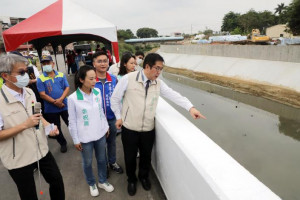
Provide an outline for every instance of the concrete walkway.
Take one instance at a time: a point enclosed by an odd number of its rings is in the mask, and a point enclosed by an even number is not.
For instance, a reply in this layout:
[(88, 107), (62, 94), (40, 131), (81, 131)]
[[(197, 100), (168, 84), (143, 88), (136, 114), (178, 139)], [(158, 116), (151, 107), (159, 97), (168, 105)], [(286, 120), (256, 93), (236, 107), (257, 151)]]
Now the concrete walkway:
[[(86, 200), (93, 199), (112, 200), (110, 199), (119, 200), (124, 200), (128, 199), (135, 200), (162, 200), (166, 199), (163, 191), (153, 171), (151, 171), (150, 178), (152, 185), (151, 191), (145, 191), (139, 181), (137, 184), (137, 191), (136, 195), (132, 197), (127, 194), (127, 178), (125, 172), (123, 174), (117, 174), (110, 170), (110, 176), (108, 180), (114, 187), (115, 189), (112, 193), (108, 193), (101, 189), (99, 189), (100, 196), (94, 198), (90, 196), (89, 189), (84, 177), (80, 153), (76, 150), (74, 146), (66, 125), (62, 122), (62, 131), (68, 142), (68, 152), (64, 154), (60, 153), (60, 147), (56, 140), (49, 139), (49, 146), (50, 150), (54, 156), (61, 171), (63, 177), (65, 188), (66, 200)], [(0, 162), (0, 200), (16, 200), (20, 199), (16, 186), (6, 170)], [(122, 166), (125, 171), (125, 166), (121, 141), (121, 136), (117, 136), (117, 162)], [(45, 195), (39, 195), (39, 199), (46, 200), (50, 199), (49, 194), (48, 185), (42, 177), (42, 190)], [(74, 76), (69, 76), (68, 80), (72, 91), (74, 91), (73, 82)], [(94, 174), (97, 178), (97, 172), (96, 163), (94, 159), (93, 164)], [(39, 192), (38, 173), (35, 173), (37, 188), (38, 194)], [(58, 55), (58, 63), (63, 63), (63, 59), (62, 55)], [(65, 72), (64, 66), (60, 64), (60, 71)]]

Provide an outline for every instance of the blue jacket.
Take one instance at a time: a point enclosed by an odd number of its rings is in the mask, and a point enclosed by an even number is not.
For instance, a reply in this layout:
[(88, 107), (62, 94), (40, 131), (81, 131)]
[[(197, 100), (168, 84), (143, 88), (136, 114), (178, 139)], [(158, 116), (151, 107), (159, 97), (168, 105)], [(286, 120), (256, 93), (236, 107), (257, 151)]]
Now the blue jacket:
[(118, 81), (117, 82), (117, 77), (111, 74), (107, 73), (106, 74), (106, 80), (104, 84), (98, 79), (98, 76), (96, 79), (97, 83), (96, 81), (95, 87), (100, 89), (102, 97), (102, 102), (104, 113), (106, 116), (107, 120), (110, 120), (115, 119), (115, 116), (112, 110), (111, 109), (111, 105), (110, 100), (115, 87)]

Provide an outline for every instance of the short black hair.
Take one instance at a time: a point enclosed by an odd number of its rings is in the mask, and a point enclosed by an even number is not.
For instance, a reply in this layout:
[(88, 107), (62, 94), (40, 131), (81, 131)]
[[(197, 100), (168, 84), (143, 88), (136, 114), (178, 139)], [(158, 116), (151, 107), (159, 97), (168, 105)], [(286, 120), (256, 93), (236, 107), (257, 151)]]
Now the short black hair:
[(99, 56), (104, 55), (108, 58), (109, 58), (106, 52), (102, 51), (98, 51), (94, 53), (92, 57), (92, 58), (94, 62), (94, 58), (95, 59)]
[(141, 51), (136, 51), (135, 56), (139, 56), (140, 55), (144, 57), (145, 57), (143, 52)]
[(92, 70), (95, 71), (95, 68), (92, 66), (88, 65), (84, 65), (79, 68), (79, 69), (75, 74), (74, 82), (76, 90), (77, 88), (81, 88), (83, 84), (82, 83), (80, 80), (80, 79), (85, 80), (86, 76), (88, 71)]
[(147, 64), (151, 67), (150, 68), (151, 70), (152, 66), (154, 66), (157, 61), (165, 62), (164, 61), (164, 59), (159, 54), (155, 53), (151, 53), (147, 55), (144, 60), (143, 65), (144, 70)]

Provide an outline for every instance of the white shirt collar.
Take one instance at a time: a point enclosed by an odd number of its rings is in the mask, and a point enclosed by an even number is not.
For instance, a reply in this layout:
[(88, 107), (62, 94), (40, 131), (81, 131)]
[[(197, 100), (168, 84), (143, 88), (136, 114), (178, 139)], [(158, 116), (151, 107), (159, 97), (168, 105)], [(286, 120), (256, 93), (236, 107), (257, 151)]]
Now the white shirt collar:
[(19, 99), (20, 98), (25, 99), (26, 91), (23, 87), (22, 89), (23, 90), (21, 95), (20, 93), (19, 93), (14, 90), (13, 90), (5, 85), (4, 83), (2, 87), (5, 87), (11, 95), (12, 95), (16, 98)]
[(88, 94), (84, 92), (79, 88), (78, 88), (83, 95), (88, 97), (92, 95), (93, 93), (93, 91), (92, 91), (90, 92), (92, 93)]
[[(144, 70), (145, 69), (141, 70), (144, 84), (146, 84), (146, 83), (148, 79), (146, 75), (144, 74)], [(151, 83), (152, 83), (151, 79), (150, 82)]]

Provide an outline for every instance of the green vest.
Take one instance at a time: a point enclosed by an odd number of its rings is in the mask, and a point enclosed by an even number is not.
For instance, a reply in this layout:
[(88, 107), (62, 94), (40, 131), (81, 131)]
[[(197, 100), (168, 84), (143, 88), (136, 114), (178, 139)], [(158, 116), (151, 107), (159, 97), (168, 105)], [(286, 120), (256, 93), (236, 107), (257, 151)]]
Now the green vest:
[(0, 90), (2, 88), (3, 82), (3, 80), (0, 76)]

